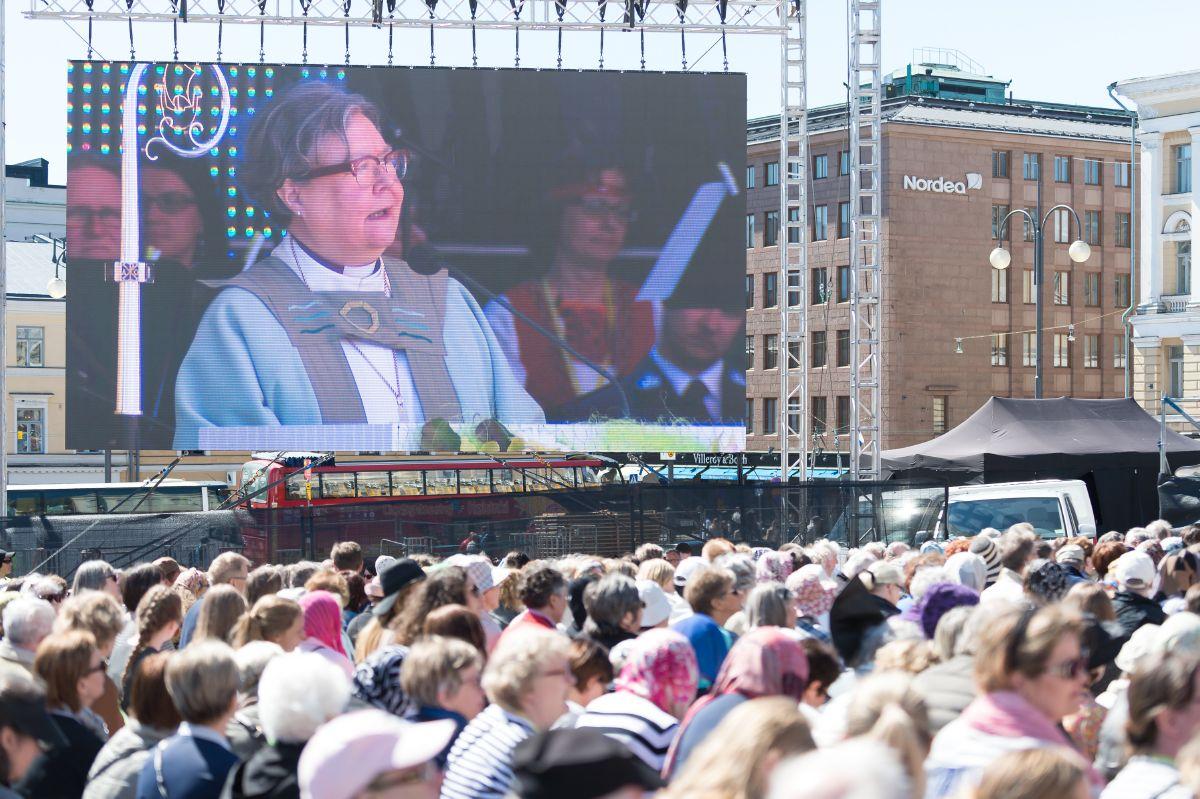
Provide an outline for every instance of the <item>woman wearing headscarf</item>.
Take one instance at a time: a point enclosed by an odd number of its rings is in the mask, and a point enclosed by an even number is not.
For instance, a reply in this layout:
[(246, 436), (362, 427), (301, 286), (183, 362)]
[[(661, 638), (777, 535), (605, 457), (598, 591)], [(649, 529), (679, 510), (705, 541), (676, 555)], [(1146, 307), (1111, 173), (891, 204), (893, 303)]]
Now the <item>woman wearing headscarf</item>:
[(303, 652), (315, 652), (341, 668), (348, 678), (353, 678), (354, 668), (344, 649), (341, 631), (341, 608), (336, 598), (328, 591), (318, 590), (307, 593), (298, 601), (304, 613), (306, 639), (297, 649)]
[(759, 557), (755, 564), (755, 574), (757, 583), (774, 582), (785, 583), (793, 569), (793, 562), (790, 555), (772, 550), (768, 550)]
[(803, 698), (809, 672), (807, 658), (800, 642), (791, 632), (775, 627), (760, 627), (752, 630), (738, 640), (725, 660), (712, 691), (694, 704), (684, 718), (667, 759), (663, 772), (668, 778), (676, 773), (695, 749), (734, 708), (751, 699), (770, 696), (785, 696), (799, 703)]
[(399, 644), (391, 644), (376, 650), (365, 660), (357, 665), (353, 675), (353, 693), (355, 698), (402, 718), (410, 710), (411, 701), (404, 692), (400, 680), (401, 670), (410, 648)]
[(1036, 605), (1043, 606), (1057, 603), (1066, 595), (1069, 585), (1067, 572), (1062, 565), (1050, 560), (1040, 559), (1029, 563), (1024, 576), (1025, 599)]
[(987, 565), (983, 558), (974, 553), (964, 551), (951, 555), (943, 566), (949, 581), (972, 588), (976, 593), (982, 593), (987, 584)]
[(677, 632), (656, 627), (630, 642), (625, 661), (614, 683), (615, 690), (591, 701), (575, 726), (595, 728), (627, 745), (636, 756), (656, 771), (662, 770), (668, 751), (679, 729), (679, 722), (695, 697), (699, 676), (696, 656), (687, 639)]
[(811, 564), (792, 574), (787, 578), (786, 586), (793, 593), (797, 615), (797, 630), (802, 636), (815, 638), (826, 644), (831, 643), (828, 627), (828, 614), (837, 595), (837, 588), (832, 582), (823, 580), (821, 567), (815, 564)]

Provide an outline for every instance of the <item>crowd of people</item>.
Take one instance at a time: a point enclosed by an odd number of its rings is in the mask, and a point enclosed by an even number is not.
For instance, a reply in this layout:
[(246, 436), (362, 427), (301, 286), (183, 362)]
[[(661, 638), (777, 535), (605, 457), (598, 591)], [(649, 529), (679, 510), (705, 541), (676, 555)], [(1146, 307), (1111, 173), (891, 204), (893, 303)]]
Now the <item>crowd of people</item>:
[(1177, 530), (1158, 520), (1123, 534), (1044, 541), (1026, 524), (942, 542), (871, 542), (852, 550), (829, 540), (768, 550), (710, 538), (700, 551), (646, 544), (621, 559), (576, 555), (536, 561), (521, 552), (365, 560), (358, 543), (338, 542), (327, 561), (255, 566), (239, 553), (223, 552), (204, 572), (165, 558), (118, 571), (102, 560), (85, 561), (71, 577), (30, 573), (0, 582), (0, 798), (173, 799), (567, 798), (754, 799), (943, 799), (1182, 799), (1200, 794), (1200, 527)]

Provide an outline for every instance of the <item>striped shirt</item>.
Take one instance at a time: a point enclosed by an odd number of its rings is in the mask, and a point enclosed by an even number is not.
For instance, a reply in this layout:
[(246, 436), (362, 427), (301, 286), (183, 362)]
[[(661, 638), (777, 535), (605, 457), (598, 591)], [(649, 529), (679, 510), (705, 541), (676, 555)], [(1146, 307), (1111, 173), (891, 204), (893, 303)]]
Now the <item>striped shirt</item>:
[(503, 799), (508, 792), (514, 779), (512, 767), (513, 751), (518, 744), (535, 733), (533, 726), (527, 721), (493, 703), (474, 718), (457, 738), (450, 752), (441, 793), (441, 799)]
[(661, 772), (669, 748), (679, 729), (679, 720), (662, 710), (652, 702), (627, 691), (617, 691), (599, 697), (591, 702), (576, 723), (577, 728), (589, 727), (600, 731), (624, 744), (640, 759), (656, 772)]

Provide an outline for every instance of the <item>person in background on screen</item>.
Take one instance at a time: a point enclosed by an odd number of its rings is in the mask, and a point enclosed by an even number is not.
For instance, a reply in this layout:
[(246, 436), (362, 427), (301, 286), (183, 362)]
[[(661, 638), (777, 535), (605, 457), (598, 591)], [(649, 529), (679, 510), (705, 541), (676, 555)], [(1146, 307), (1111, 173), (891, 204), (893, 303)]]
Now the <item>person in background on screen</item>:
[[(545, 415), (517, 380), (479, 306), (467, 291), (443, 272), (419, 275), (403, 261), (382, 255), (396, 240), (403, 202), (407, 154), (384, 139), (380, 110), (366, 98), (314, 80), (289, 91), (258, 117), (246, 140), (246, 157), (240, 174), (245, 190), (289, 233), (269, 255), (229, 282), (209, 307), (181, 367), (176, 389), (176, 447), (199, 448), (202, 429), (218, 427), (342, 424), (399, 424), (420, 431), (426, 423), (499, 421), (503, 424), (542, 424)], [(411, 444), (419, 449), (419, 431)]]
[(66, 231), (72, 260), (92, 260), (115, 262), (120, 256), (121, 190), (118, 172), (119, 160), (115, 158), (111, 160), (74, 152), (70, 160), (67, 193)]
[[(555, 332), (581, 354), (615, 375), (628, 376), (653, 347), (659, 309), (654, 302), (636, 300), (641, 284), (614, 268), (633, 217), (634, 191), (627, 171), (613, 164), (583, 165), (570, 158), (561, 168), (561, 178), (548, 192), (551, 222), (548, 226), (553, 242), (546, 252), (535, 255), (549, 260), (547, 272), (540, 279), (523, 282), (508, 290), (504, 296), (518, 310), (549, 331)], [(485, 312), (519, 378), (553, 421), (558, 407), (607, 384), (605, 379), (494, 301), (485, 306)]]

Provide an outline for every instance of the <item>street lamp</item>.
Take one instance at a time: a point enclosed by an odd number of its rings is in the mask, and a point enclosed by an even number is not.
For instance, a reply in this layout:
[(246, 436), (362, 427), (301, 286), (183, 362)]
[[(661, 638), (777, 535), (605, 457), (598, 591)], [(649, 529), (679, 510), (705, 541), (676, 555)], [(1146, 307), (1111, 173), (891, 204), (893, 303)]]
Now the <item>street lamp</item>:
[[(1023, 209), (1015, 209), (1004, 217), (997, 232), (999, 242), (1004, 240), (1010, 218), (1019, 213), (1031, 224), (1035, 246), (1034, 271), (1035, 322), (1035, 384), (1034, 395), (1037, 400), (1043, 398), (1043, 298), (1044, 258), (1043, 247), (1045, 226), (1053, 212), (1061, 209), (1069, 212), (1075, 221), (1076, 229), (1082, 232), (1082, 227), (1077, 213), (1070, 205), (1060, 204), (1053, 207), (1042, 216), (1041, 211), (1039, 175), (1038, 190), (1038, 203), (1034, 215)], [(1083, 239), (1075, 239), (1068, 248), (1068, 256), (1074, 263), (1084, 263), (1090, 258), (1091, 248)], [(1011, 263), (1011, 253), (999, 244), (989, 253), (989, 263), (995, 270), (1006, 270)]]

